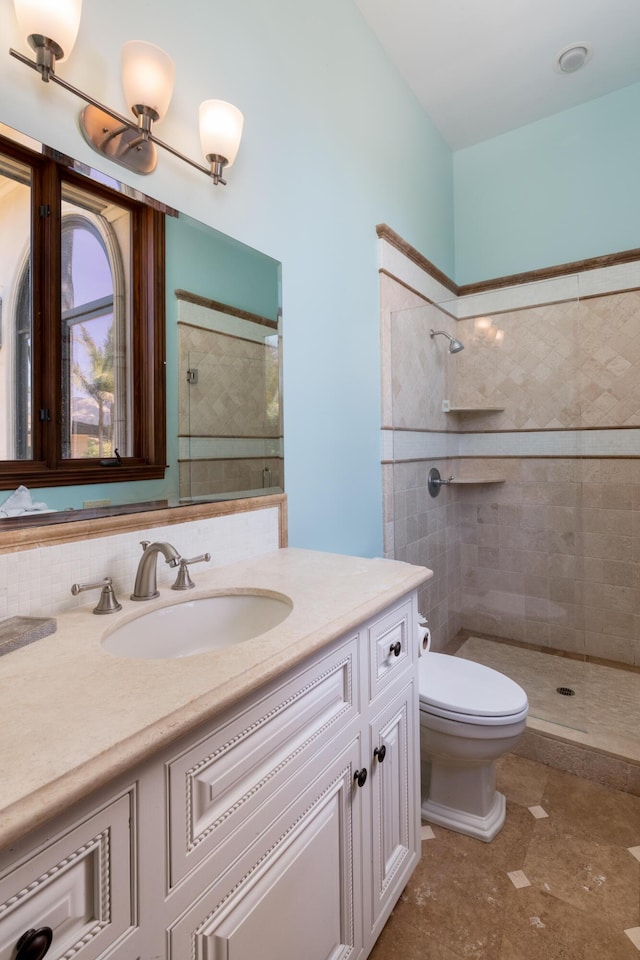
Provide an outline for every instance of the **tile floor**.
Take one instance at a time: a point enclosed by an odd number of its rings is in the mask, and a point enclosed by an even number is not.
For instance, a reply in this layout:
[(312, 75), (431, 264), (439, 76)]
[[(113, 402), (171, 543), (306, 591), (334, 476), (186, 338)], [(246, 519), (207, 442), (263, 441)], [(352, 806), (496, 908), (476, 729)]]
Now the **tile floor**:
[(489, 844), (437, 827), (423, 826), (422, 860), (402, 895), (370, 956), (371, 960), (640, 960), (640, 798), (510, 754), (498, 761), (498, 787), (507, 797), (507, 821), (501, 833)]

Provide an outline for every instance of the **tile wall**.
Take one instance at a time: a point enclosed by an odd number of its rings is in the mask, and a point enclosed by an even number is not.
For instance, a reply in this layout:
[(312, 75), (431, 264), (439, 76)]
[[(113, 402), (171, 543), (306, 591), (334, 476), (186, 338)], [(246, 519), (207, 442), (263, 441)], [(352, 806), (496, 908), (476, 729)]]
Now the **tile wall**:
[(475, 416), (464, 428), (482, 430), (519, 430), (623, 427), (640, 425), (640, 289), (583, 299), (458, 320), (455, 333), (467, 346), (456, 358), (455, 400), (460, 406), (481, 404), (505, 407), (502, 412)]
[[(640, 666), (640, 458), (640, 353), (640, 268), (636, 263), (553, 281), (445, 303), (443, 310), (424, 300), (443, 294), (427, 275), (419, 276), (414, 262), (406, 267), (382, 245), (381, 266), (383, 397), (382, 461), (385, 484), (385, 554), (427, 565), (437, 573), (420, 608), (431, 621), (435, 649), (442, 649), (460, 628)], [(426, 476), (431, 466), (460, 480), (497, 479), (500, 483), (460, 483), (443, 488), (435, 501), (426, 494)], [(446, 329), (465, 343), (465, 351), (451, 356), (444, 338), (429, 339), (429, 328)], [(497, 406), (505, 409), (489, 413), (444, 414), (442, 399), (456, 407)], [(384, 272), (392, 265), (396, 279)], [(414, 292), (406, 290), (409, 274)]]
[[(460, 585), (458, 608), (464, 629), (640, 666), (640, 459), (517, 459), (493, 460), (485, 469), (497, 469), (505, 478), (504, 484), (470, 485), (452, 491), (459, 547)], [(460, 475), (483, 470), (482, 460), (459, 461), (457, 465)]]
[(387, 524), (385, 555), (391, 558), (431, 567), (434, 577), (419, 589), (418, 608), (421, 614), (428, 619), (434, 642), (434, 648), (442, 648), (442, 638), (452, 638), (463, 627), (459, 600), (461, 585), (460, 550), (455, 503), (444, 492), (436, 498), (430, 497), (427, 491), (427, 474), (430, 466), (437, 466), (442, 476), (448, 476), (452, 462), (439, 460), (428, 463), (414, 462), (382, 466), (385, 494), (393, 504), (394, 521)]
[(455, 527), (455, 514), (447, 497), (431, 498), (427, 492), (427, 475), (431, 465), (437, 465), (443, 477), (449, 476), (451, 465), (445, 457), (427, 463), (422, 459), (397, 462), (400, 445), (413, 435), (408, 431), (419, 431), (419, 442), (431, 441), (439, 448), (443, 446), (429, 429), (434, 423), (441, 432), (440, 439), (445, 439), (446, 417), (441, 410), (446, 367), (437, 361), (446, 353), (445, 338), (430, 339), (429, 330), (433, 327), (453, 331), (456, 322), (434, 307), (425, 307), (423, 299), (388, 276), (381, 275), (381, 332), (383, 357), (392, 358), (392, 362), (382, 364), (382, 423), (395, 430), (383, 431), (383, 476), (385, 556), (428, 566), (434, 571), (434, 577), (419, 591), (419, 611), (428, 618), (435, 639), (454, 636), (462, 625), (457, 603), (460, 585), (459, 552)]

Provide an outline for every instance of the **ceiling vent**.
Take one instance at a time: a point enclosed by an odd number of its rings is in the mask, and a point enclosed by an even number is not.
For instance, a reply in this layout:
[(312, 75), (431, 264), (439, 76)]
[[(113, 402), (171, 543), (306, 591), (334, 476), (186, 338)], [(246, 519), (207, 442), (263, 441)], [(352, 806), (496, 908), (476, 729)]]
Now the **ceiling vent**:
[(583, 67), (591, 58), (593, 54), (592, 48), (590, 44), (586, 42), (578, 42), (567, 46), (560, 51), (557, 55), (554, 62), (554, 68), (558, 73), (569, 74), (574, 73)]

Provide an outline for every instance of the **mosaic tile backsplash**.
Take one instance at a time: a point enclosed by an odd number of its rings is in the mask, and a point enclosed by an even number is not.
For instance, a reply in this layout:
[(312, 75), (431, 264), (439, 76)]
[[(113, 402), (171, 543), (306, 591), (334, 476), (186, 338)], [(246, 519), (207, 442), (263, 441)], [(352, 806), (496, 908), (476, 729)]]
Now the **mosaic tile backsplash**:
[[(90, 604), (94, 594), (84, 593), (74, 598), (69, 591), (73, 583), (95, 581), (111, 575), (116, 595), (128, 596), (132, 591), (141, 550), (140, 540), (169, 541), (183, 556), (194, 556), (206, 552), (211, 552), (213, 565), (220, 566), (277, 550), (279, 546), (279, 527), (278, 508), (271, 507), (254, 511), (191, 521), (167, 526), (141, 526), (138, 531), (0, 555), (0, 619), (18, 615), (51, 616), (74, 607)], [(175, 579), (175, 571), (162, 563), (158, 563), (158, 585), (170, 585)]]

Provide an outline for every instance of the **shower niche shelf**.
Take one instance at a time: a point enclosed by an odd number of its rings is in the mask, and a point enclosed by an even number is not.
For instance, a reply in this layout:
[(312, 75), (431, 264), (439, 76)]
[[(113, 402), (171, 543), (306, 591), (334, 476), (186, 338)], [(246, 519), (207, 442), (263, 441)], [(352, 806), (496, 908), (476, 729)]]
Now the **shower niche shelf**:
[(450, 406), (445, 410), (443, 404), (443, 412), (454, 415), (494, 413), (503, 412), (505, 408), (496, 406)]
[(497, 484), (506, 482), (506, 478), (500, 477), (476, 477), (472, 478), (454, 478), (448, 482), (452, 485), (469, 485), (492, 484)]

